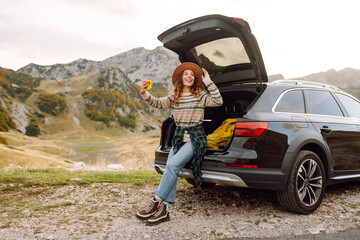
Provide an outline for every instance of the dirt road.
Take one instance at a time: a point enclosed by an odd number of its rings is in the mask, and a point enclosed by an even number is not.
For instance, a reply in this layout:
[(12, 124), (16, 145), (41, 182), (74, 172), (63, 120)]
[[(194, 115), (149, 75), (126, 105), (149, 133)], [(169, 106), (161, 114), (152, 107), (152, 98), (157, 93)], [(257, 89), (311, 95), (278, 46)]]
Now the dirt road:
[[(146, 205), (156, 189), (156, 185), (136, 186), (129, 184), (114, 184), (102, 183), (85, 186), (36, 187), (28, 187), (27, 191), (16, 191), (2, 192), (1, 201), (9, 201), (9, 206), (0, 210), (0, 239), (215, 239), (280, 237), (306, 235), (322, 233), (332, 233), (360, 227), (360, 182), (356, 182), (329, 187), (320, 208), (311, 215), (297, 215), (285, 211), (278, 205), (274, 192), (221, 186), (217, 184), (214, 188), (202, 189), (194, 188), (184, 183), (178, 184), (177, 202), (171, 206), (171, 220), (156, 226), (147, 226), (142, 222), (134, 217), (135, 212)], [(8, 184), (2, 184), (2, 189)]]

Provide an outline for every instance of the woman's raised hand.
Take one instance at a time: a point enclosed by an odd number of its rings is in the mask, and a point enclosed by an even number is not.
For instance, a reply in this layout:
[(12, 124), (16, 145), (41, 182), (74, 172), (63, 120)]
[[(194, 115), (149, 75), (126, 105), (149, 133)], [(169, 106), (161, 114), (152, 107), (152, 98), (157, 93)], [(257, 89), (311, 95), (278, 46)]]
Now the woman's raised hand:
[(147, 90), (146, 88), (149, 84), (149, 80), (143, 80), (143, 83), (142, 81), (141, 87), (140, 94), (144, 94)]
[(207, 71), (203, 68), (202, 69), (202, 70), (204, 74), (202, 81), (206, 83), (207, 82), (210, 80), (211, 81), (210, 77)]

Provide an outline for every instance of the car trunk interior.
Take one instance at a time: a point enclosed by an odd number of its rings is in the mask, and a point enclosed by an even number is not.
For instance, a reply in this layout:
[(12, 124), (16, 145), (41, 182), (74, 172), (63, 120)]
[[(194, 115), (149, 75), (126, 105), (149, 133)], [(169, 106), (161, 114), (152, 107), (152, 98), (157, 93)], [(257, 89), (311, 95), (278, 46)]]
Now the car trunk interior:
[(254, 88), (246, 88), (248, 89), (226, 91), (221, 93), (223, 100), (223, 105), (219, 107), (210, 107), (205, 109), (205, 113), (203, 126), (207, 135), (215, 131), (226, 119), (231, 118), (239, 118), (243, 116), (249, 106), (257, 96), (258, 94)]
[[(205, 109), (205, 113), (203, 125), (205, 131), (207, 135), (213, 133), (217, 128), (221, 126), (224, 121), (229, 118), (241, 118), (246, 112), (248, 108), (257, 97), (259, 93), (256, 89), (256, 84), (245, 84), (235, 87), (224, 89), (219, 88), (223, 99), (223, 105), (219, 107), (209, 107)], [(163, 135), (161, 141), (162, 149), (171, 147), (171, 139), (173, 138), (174, 132), (176, 127), (172, 119), (167, 119), (163, 125)], [(218, 149), (221, 150), (227, 147), (230, 142), (228, 142), (225, 147)]]

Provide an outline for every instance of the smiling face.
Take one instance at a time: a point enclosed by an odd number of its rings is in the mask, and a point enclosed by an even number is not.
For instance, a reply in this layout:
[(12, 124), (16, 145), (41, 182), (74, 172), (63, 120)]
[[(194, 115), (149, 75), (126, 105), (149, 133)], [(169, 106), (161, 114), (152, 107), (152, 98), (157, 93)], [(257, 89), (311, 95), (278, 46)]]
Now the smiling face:
[(185, 70), (183, 73), (182, 78), (183, 87), (186, 88), (191, 88), (194, 84), (195, 79), (195, 75), (194, 75), (193, 71), (189, 70)]

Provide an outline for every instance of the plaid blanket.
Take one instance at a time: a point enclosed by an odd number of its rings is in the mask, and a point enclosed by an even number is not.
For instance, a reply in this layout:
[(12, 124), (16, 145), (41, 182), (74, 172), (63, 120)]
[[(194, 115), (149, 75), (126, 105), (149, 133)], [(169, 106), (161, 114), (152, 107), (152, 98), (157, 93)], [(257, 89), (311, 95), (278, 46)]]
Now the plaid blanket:
[(193, 157), (190, 164), (190, 168), (193, 172), (195, 183), (198, 188), (202, 184), (201, 177), (202, 173), (201, 172), (201, 162), (206, 152), (207, 146), (207, 140), (205, 132), (202, 125), (199, 125), (191, 127), (181, 127), (177, 126), (174, 136), (172, 140), (172, 144), (174, 148), (175, 155), (184, 144), (183, 140), (184, 132), (187, 131), (190, 136), (194, 153)]

